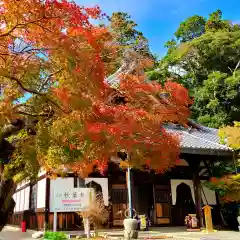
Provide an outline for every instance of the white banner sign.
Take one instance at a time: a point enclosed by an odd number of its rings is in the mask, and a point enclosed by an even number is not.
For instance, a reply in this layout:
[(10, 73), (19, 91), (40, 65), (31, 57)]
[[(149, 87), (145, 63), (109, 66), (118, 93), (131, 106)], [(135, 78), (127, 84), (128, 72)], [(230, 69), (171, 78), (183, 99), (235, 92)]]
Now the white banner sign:
[(76, 188), (64, 189), (64, 187), (57, 187), (55, 186), (52, 190), (52, 195), (53, 197), (50, 211), (53, 212), (70, 212), (85, 211), (88, 209), (91, 199), (90, 197), (93, 193), (91, 188)]

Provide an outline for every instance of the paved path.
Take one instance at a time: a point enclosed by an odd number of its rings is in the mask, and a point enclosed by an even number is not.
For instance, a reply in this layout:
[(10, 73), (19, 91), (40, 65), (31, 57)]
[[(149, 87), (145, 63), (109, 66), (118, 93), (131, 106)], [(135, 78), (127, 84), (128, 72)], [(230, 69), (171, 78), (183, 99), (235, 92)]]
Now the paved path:
[(2, 232), (0, 232), (0, 240), (32, 240), (31, 236), (32, 234), (32, 232), (29, 232), (23, 233), (17, 229), (11, 228), (7, 228), (9, 227), (5, 228), (4, 228)]
[[(175, 240), (240, 240), (240, 232), (228, 231), (219, 231), (214, 233), (208, 234), (201, 232), (186, 232), (185, 228), (171, 227), (165, 228), (167, 227), (164, 227), (160, 228), (154, 228), (153, 231), (145, 232), (140, 232), (139, 237), (139, 239), (145, 239), (145, 240), (149, 239), (150, 240), (153, 236), (155, 240), (157, 236), (163, 237), (165, 236), (172, 237), (168, 239)], [(116, 234), (120, 234), (120, 230), (119, 232), (115, 231), (114, 233), (108, 233), (112, 235)]]
[[(219, 231), (211, 234), (207, 234), (202, 232), (186, 232), (185, 228), (169, 227), (168, 228), (164, 227), (162, 228), (155, 228), (151, 231), (147, 232), (140, 232), (139, 235), (139, 239), (145, 239), (145, 240), (149, 239), (150, 240), (152, 236), (153, 237), (162, 236), (160, 237), (167, 236), (172, 237), (171, 240), (240, 240), (240, 232), (226, 231)], [(0, 233), (0, 240), (31, 240), (32, 238), (31, 239), (32, 232), (22, 233), (17, 229), (7, 227), (1, 232)], [(113, 229), (109, 231), (107, 230), (102, 230), (100, 234), (104, 234), (104, 232), (106, 232), (112, 236), (116, 235), (115, 236), (114, 239), (119, 240), (121, 240), (122, 231)], [(153, 238), (156, 239), (158, 238)]]

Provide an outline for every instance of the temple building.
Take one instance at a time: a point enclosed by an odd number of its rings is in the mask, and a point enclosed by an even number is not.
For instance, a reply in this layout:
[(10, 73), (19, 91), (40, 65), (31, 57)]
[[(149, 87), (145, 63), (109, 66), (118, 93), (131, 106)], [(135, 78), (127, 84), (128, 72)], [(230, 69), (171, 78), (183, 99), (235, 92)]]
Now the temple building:
[[(167, 127), (169, 131), (178, 132), (181, 136), (181, 153), (180, 158), (175, 167), (163, 174), (156, 174), (152, 172), (143, 172), (132, 169), (131, 178), (133, 202), (133, 207), (138, 214), (149, 214), (153, 225), (179, 226), (184, 225), (184, 219), (187, 214), (192, 213), (197, 213), (202, 219), (202, 206), (207, 204), (213, 206), (213, 219), (215, 224), (220, 224), (218, 201), (215, 193), (204, 186), (204, 183), (209, 177), (208, 167), (214, 162), (219, 161), (229, 161), (229, 164), (233, 164), (233, 150), (224, 145), (219, 144), (217, 130), (204, 127), (198, 125), (198, 129), (185, 129), (180, 126), (171, 125)], [(38, 181), (33, 183), (25, 181), (19, 182), (14, 198), (16, 204), (13, 217), (9, 218), (9, 224), (16, 225), (20, 225), (24, 218), (27, 222), (28, 229), (43, 229), (45, 221), (51, 230), (53, 226), (52, 197), (52, 192), (55, 184), (67, 186), (70, 188), (82, 186), (82, 179), (70, 174), (67, 178), (48, 179), (44, 171), (39, 173)], [(95, 173), (90, 174), (88, 178), (84, 179), (84, 183), (88, 186), (93, 182), (100, 187), (103, 196), (104, 204), (108, 206), (110, 200), (109, 226), (112, 227), (122, 226), (122, 222), (124, 218), (123, 214), (128, 205), (128, 197), (126, 179), (126, 174), (123, 170), (119, 168), (118, 159), (112, 159), (108, 166), (108, 170), (105, 176)], [(78, 229), (82, 227), (80, 218), (75, 212), (58, 213), (58, 229)]]
[[(208, 128), (194, 123), (191, 128), (185, 128), (179, 125), (172, 124), (168, 124), (164, 127), (168, 132), (179, 134), (181, 151), (180, 158), (175, 167), (170, 169), (163, 174), (156, 174), (152, 171), (131, 170), (132, 200), (133, 207), (138, 214), (148, 214), (153, 225), (158, 226), (179, 226), (184, 225), (185, 216), (195, 212), (203, 225), (203, 216), (202, 207), (207, 204), (213, 207), (213, 218), (214, 224), (220, 224), (219, 205), (219, 200), (217, 194), (205, 187), (204, 183), (211, 175), (211, 167), (214, 162), (225, 161), (234, 166), (233, 149), (219, 143), (217, 129)], [(94, 186), (102, 193), (104, 204), (110, 207), (108, 227), (113, 227), (122, 226), (124, 217), (124, 212), (128, 205), (128, 192), (125, 171), (119, 167), (119, 159), (113, 159), (109, 163), (108, 168), (104, 176), (96, 172), (92, 173), (84, 180), (70, 173), (67, 178), (48, 179), (44, 171), (40, 172), (36, 182), (23, 181), (19, 183), (16, 191), (14, 195), (14, 199), (16, 203), (14, 214), (9, 220), (9, 224), (16, 225), (20, 225), (22, 220), (26, 219), (28, 229), (43, 229), (46, 222), (48, 229), (53, 229), (52, 195), (55, 184), (71, 188), (76, 188), (84, 186)], [(57, 226), (59, 230), (78, 230), (82, 228), (82, 222), (78, 214), (73, 212), (58, 213), (58, 222)], [(118, 76), (119, 74), (133, 71), (139, 61), (133, 59), (130, 63), (127, 59), (120, 69), (106, 80), (111, 86), (117, 86), (119, 82)]]

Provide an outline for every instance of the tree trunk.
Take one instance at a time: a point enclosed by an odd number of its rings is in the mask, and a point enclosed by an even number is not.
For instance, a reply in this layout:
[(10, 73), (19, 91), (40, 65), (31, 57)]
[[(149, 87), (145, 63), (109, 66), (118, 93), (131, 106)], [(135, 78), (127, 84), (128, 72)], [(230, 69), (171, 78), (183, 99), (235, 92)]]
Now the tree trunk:
[(25, 125), (25, 121), (18, 119), (5, 126), (1, 129), (2, 131), (0, 135), (0, 232), (8, 222), (8, 217), (12, 215), (13, 215), (15, 204), (15, 202), (12, 197), (15, 191), (16, 187), (15, 182), (11, 179), (4, 179), (4, 164), (8, 163), (12, 154), (14, 150), (14, 146), (5, 139), (10, 136), (11, 136), (11, 134), (15, 133), (22, 129)]
[(14, 193), (15, 189), (15, 185), (13, 180), (11, 179), (9, 180), (2, 180), (0, 183), (0, 231), (2, 231), (2, 230), (7, 223), (8, 221), (8, 217), (13, 215), (15, 204), (15, 202), (12, 197)]

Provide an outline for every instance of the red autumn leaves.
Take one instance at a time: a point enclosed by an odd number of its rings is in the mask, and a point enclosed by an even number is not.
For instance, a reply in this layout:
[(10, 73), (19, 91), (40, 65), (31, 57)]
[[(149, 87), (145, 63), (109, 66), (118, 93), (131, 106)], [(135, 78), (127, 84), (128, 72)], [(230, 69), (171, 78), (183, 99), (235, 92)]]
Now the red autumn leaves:
[[(67, 147), (72, 151), (78, 150), (82, 152), (81, 157), (75, 159), (67, 165), (78, 173), (85, 172), (89, 173), (94, 165), (98, 165), (99, 169), (103, 169), (111, 156), (116, 156), (117, 152), (123, 149), (128, 152), (132, 166), (140, 168), (147, 163), (153, 169), (158, 171), (165, 169), (174, 164), (180, 152), (179, 143), (179, 137), (168, 133), (164, 130), (163, 123), (172, 122), (186, 125), (190, 112), (188, 107), (191, 102), (186, 89), (182, 86), (169, 80), (163, 86), (157, 83), (147, 82), (144, 74), (133, 73), (120, 76), (120, 87), (116, 90), (104, 82), (108, 75), (111, 63), (114, 59), (115, 48), (111, 42), (111, 33), (105, 28), (93, 25), (90, 19), (100, 19), (104, 16), (99, 7), (85, 8), (67, 0), (60, 1), (54, 0), (38, 1), (34, 0), (24, 1), (18, 1), (4, 0), (5, 7), (10, 10), (14, 9), (9, 16), (14, 24), (15, 18), (22, 24), (10, 30), (19, 36), (23, 36), (23, 40), (38, 50), (37, 54), (33, 52), (34, 59), (20, 68), (19, 62), (27, 61), (29, 53), (22, 53), (14, 57), (16, 65), (16, 76), (20, 78), (31, 71), (33, 64), (36, 68), (35, 74), (39, 71), (41, 81), (41, 70), (47, 74), (52, 74), (50, 87), (39, 95), (46, 97), (47, 101), (52, 103), (55, 114), (52, 125), (57, 121), (63, 124), (67, 134), (67, 141), (59, 136), (58, 141), (51, 141), (55, 148), (63, 148)], [(125, 99), (120, 100), (115, 97), (110, 101), (110, 96), (114, 91)], [(36, 86), (30, 80), (24, 79), (24, 86)], [(55, 129), (53, 134), (61, 136), (61, 127), (57, 128), (51, 127)], [(14, 42), (12, 35), (7, 35), (3, 40)], [(104, 60), (107, 53), (111, 53), (107, 64)], [(144, 63), (149, 64), (148, 61), (143, 60), (139, 67), (144, 68)], [(73, 130), (74, 123), (77, 130)]]

